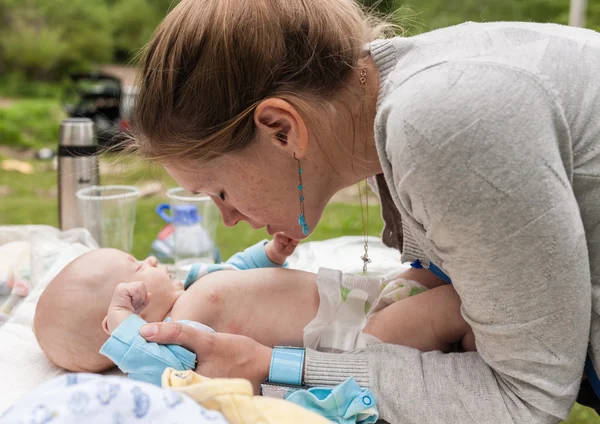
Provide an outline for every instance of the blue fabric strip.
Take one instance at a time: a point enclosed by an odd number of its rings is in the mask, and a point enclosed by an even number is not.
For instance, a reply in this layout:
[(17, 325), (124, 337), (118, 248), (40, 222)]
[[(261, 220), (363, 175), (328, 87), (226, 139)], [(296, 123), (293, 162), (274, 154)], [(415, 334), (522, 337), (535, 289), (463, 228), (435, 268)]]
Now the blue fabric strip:
[[(438, 267), (434, 264), (430, 262), (429, 268), (428, 269), (435, 275), (447, 283), (452, 284), (452, 282), (450, 278)], [(422, 263), (417, 259), (410, 264), (410, 266), (416, 269), (422, 269), (423, 267)]]
[(412, 267), (416, 269), (422, 269), (423, 267), (420, 261), (420, 260), (416, 259), (418, 260), (413, 261), (410, 265)]
[(201, 265), (199, 264), (193, 264), (184, 282), (184, 289), (187, 290), (198, 278), (199, 271)]
[(452, 284), (452, 282), (450, 278), (439, 268), (434, 264), (430, 262), (429, 270), (437, 276), (447, 283)]

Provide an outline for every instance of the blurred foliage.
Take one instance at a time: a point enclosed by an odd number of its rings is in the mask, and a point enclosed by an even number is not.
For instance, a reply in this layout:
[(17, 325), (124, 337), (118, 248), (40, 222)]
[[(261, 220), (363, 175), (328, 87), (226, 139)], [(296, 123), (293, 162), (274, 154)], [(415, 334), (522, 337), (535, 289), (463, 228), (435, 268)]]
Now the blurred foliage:
[(62, 81), (50, 81), (28, 80), (22, 73), (16, 72), (12, 72), (0, 78), (0, 96), (17, 98), (18, 97), (24, 98), (47, 99), (56, 99), (64, 96), (66, 84)]
[(162, 20), (168, 12), (177, 2), (177, 0), (104, 0), (111, 4), (110, 13), (112, 24), (112, 34), (115, 41), (115, 59), (120, 62), (126, 62), (131, 61), (150, 38), (155, 28)]
[[(395, 0), (394, 4), (388, 11), (395, 11), (394, 16), (396, 21), (405, 29), (408, 34), (414, 34), (469, 21), (478, 22), (505, 21), (548, 22), (567, 24), (569, 18), (570, 0), (462, 0), (458, 1), (436, 0)], [(600, 2), (594, 1), (588, 1), (586, 27), (600, 31)]]
[[(62, 81), (69, 72), (92, 69), (97, 64), (131, 61), (145, 44), (158, 24), (178, 0), (0, 0), (0, 79), (17, 72), (25, 81), (38, 80)], [(510, 20), (567, 23), (570, 0), (361, 0), (366, 7), (389, 16), (409, 34), (413, 34), (466, 21), (487, 21)], [(588, 1), (588, 27), (600, 30), (600, 2)], [(18, 88), (26, 88), (21, 84), (14, 84)]]
[(66, 117), (61, 104), (56, 100), (51, 100), (41, 99), (39, 100), (18, 100), (11, 107), (5, 108), (0, 108), (0, 136), (1, 144), (16, 147), (37, 148), (55, 144), (58, 137), (59, 126), (56, 124)]
[(18, 71), (28, 79), (38, 79), (43, 80), (60, 78), (68, 71), (87, 69), (94, 63), (110, 62), (113, 58), (113, 40), (108, 6), (101, 1), (77, 0), (0, 0), (0, 14), (2, 21), (0, 28), (0, 70), (8, 73)]
[(149, 38), (157, 24), (161, 21), (170, 8), (172, 0), (0, 0), (0, 74), (9, 75), (17, 73), (27, 80), (59, 80), (64, 78), (68, 72), (88, 70), (98, 64), (127, 61), (134, 56)]

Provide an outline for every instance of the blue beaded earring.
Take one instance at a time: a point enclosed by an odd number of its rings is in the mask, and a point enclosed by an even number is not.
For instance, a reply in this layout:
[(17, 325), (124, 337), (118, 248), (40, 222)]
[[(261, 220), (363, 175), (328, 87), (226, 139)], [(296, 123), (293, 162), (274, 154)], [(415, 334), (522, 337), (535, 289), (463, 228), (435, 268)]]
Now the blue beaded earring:
[(300, 208), (300, 214), (298, 220), (300, 226), (304, 235), (309, 235), (309, 228), (306, 222), (304, 212), (304, 203), (303, 186), (302, 177), (303, 169), (302, 171), (300, 160), (296, 158), (295, 153), (294, 154), (294, 158), (298, 163), (298, 167), (299, 183), (298, 188), (299, 192)]

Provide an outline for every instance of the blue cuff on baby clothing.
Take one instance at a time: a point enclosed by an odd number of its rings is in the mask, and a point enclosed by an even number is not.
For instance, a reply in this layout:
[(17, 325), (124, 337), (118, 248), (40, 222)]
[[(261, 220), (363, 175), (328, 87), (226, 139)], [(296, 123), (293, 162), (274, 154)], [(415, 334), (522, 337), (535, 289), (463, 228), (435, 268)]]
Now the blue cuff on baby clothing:
[(265, 251), (265, 246), (268, 242), (266, 239), (248, 248), (241, 252), (236, 253), (224, 263), (218, 264), (209, 264), (197, 263), (192, 266), (183, 284), (185, 289), (189, 288), (195, 281), (204, 276), (213, 272), (223, 270), (243, 270), (274, 267), (288, 267), (287, 262), (282, 265), (277, 264), (271, 261)]
[[(130, 378), (147, 382), (160, 386), (163, 371), (169, 367), (179, 370), (187, 370), (194, 369), (196, 360), (195, 354), (178, 345), (163, 345), (146, 341), (139, 333), (141, 327), (148, 323), (137, 315), (131, 315), (118, 326), (107, 341), (101, 348), (100, 353), (112, 360), (123, 372), (128, 373)], [(187, 324), (186, 320), (181, 323)]]
[(263, 240), (248, 248), (242, 252), (238, 252), (225, 262), (238, 268), (237, 269), (242, 270), (273, 267), (287, 267), (287, 262), (282, 265), (277, 264), (271, 261), (265, 251), (265, 246), (268, 242), (268, 240)]
[(357, 384), (355, 380), (351, 377), (341, 384), (331, 388), (322, 388), (318, 387), (305, 390), (297, 390), (286, 396), (285, 399), (319, 414), (323, 416), (332, 422), (348, 424), (352, 423), (371, 424), (376, 422), (379, 416), (374, 396), (369, 389), (363, 389)]

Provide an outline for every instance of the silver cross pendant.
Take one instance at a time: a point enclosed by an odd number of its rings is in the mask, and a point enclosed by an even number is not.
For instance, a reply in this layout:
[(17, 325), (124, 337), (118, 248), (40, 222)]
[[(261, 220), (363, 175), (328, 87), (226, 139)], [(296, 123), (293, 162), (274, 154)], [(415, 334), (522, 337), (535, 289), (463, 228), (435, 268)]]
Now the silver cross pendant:
[(373, 262), (369, 259), (368, 254), (368, 253), (365, 249), (365, 253), (362, 257), (361, 255), (361, 259), (363, 262), (363, 273), (366, 273), (367, 271), (367, 264)]

